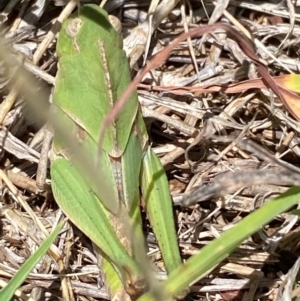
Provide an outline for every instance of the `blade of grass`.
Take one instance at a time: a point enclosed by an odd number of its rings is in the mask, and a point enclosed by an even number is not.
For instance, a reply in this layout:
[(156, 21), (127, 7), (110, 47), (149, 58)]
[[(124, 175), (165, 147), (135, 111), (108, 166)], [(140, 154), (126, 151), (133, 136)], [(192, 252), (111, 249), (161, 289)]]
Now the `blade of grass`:
[(28, 275), (45, 254), (52, 244), (58, 235), (61, 230), (63, 226), (63, 222), (61, 222), (52, 232), (48, 237), (41, 245), (35, 253), (29, 257), (19, 270), (15, 275), (10, 281), (7, 286), (0, 290), (0, 300), (9, 300), (13, 297), (14, 293), (21, 285), (24, 282)]
[[(235, 226), (222, 234), (220, 237), (214, 240), (206, 246), (196, 255), (185, 261), (187, 262), (172, 272), (169, 277), (161, 286), (161, 293), (165, 300), (170, 300), (171, 296), (175, 295), (181, 290), (189, 285), (191, 285), (203, 277), (208, 274), (208, 272), (224, 259), (239, 245), (248, 237), (259, 230), (276, 216), (297, 204), (300, 199), (300, 187), (293, 187), (274, 200), (269, 202), (246, 217)], [(138, 299), (138, 301), (155, 301), (150, 292)]]

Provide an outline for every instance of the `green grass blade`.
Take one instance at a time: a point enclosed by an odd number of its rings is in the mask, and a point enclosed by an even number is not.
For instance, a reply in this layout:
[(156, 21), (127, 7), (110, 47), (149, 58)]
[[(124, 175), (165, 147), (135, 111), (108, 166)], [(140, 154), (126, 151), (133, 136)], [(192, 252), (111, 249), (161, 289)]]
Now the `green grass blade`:
[(51, 233), (34, 254), (29, 257), (10, 281), (7, 286), (0, 290), (0, 300), (7, 301), (13, 297), (14, 293), (21, 285), (25, 280), (28, 275), (45, 254), (50, 247), (53, 242), (56, 238), (63, 227), (62, 221)]
[[(300, 198), (300, 187), (293, 187), (286, 192), (249, 215), (232, 228), (223, 233), (220, 237), (214, 240), (206, 246), (196, 255), (188, 259), (186, 263), (171, 273), (168, 278), (161, 286), (161, 293), (165, 296), (165, 300), (170, 300), (172, 295), (173, 296), (188, 285), (190, 285), (206, 275), (214, 266), (218, 264), (224, 259), (239, 245), (248, 237), (257, 231), (279, 214), (287, 210), (299, 202)], [(142, 301), (153, 301), (154, 299), (149, 292), (137, 300)]]

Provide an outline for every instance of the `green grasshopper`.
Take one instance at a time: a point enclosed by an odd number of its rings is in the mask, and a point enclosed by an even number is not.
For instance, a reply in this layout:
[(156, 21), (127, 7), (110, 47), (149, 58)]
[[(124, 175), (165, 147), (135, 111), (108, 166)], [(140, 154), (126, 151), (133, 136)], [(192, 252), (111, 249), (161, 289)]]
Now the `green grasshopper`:
[[(171, 272), (182, 264), (174, 224), (171, 198), (167, 179), (161, 163), (148, 144), (148, 136), (139, 106), (136, 91), (131, 97), (113, 125), (106, 131), (101, 150), (98, 150), (98, 141), (103, 120), (130, 82), (130, 71), (125, 53), (122, 49), (122, 37), (117, 33), (109, 22), (107, 12), (95, 5), (86, 5), (80, 9), (80, 15), (75, 13), (63, 24), (57, 43), (57, 53), (59, 57), (59, 67), (54, 90), (52, 112), (61, 123), (53, 126), (55, 131), (61, 124), (70, 134), (76, 149), (72, 147), (56, 133), (54, 137), (53, 149), (55, 154), (51, 164), (52, 189), (56, 201), (71, 221), (99, 247), (103, 260), (103, 270), (106, 276), (106, 283), (113, 298), (124, 299), (135, 299), (146, 291), (149, 283), (142, 264), (145, 256), (140, 250), (145, 249), (142, 237), (141, 220), (139, 205), (142, 192), (148, 215), (160, 247), (167, 271)], [(95, 182), (95, 174), (85, 172), (91, 168), (101, 173), (101, 183)]]

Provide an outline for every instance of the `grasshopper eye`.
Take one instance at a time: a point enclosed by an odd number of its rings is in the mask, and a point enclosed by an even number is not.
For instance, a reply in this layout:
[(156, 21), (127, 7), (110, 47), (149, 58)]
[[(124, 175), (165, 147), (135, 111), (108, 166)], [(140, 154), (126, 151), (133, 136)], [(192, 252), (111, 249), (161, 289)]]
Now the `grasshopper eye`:
[(69, 37), (74, 38), (78, 33), (82, 25), (82, 19), (80, 18), (76, 18), (72, 20), (71, 20), (68, 24), (66, 28), (66, 33)]

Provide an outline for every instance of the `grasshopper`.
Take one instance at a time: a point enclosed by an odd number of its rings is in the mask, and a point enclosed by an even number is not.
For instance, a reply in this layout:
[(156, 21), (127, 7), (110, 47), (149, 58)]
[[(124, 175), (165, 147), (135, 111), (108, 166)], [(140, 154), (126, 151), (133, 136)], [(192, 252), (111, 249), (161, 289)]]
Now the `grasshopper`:
[[(141, 191), (147, 210), (149, 219), (153, 228), (168, 272), (174, 271), (182, 263), (177, 241), (170, 193), (167, 178), (161, 163), (149, 146), (147, 131), (140, 110), (136, 93), (135, 91), (115, 121), (106, 131), (100, 151), (98, 141), (103, 120), (130, 82), (130, 71), (125, 53), (122, 49), (122, 36), (117, 33), (109, 22), (107, 12), (95, 5), (84, 5), (79, 14), (75, 12), (62, 26), (57, 43), (57, 52), (59, 59), (59, 66), (53, 96), (52, 114), (60, 121), (60, 125), (53, 125), (54, 130), (53, 153), (51, 167), (52, 188), (55, 200), (72, 222), (95, 243), (101, 252), (106, 283), (113, 299), (135, 299), (147, 290), (148, 281), (143, 268), (144, 254), (140, 251), (144, 249), (142, 234), (140, 208)], [(76, 149), (68, 144), (56, 131), (61, 124), (68, 131)], [(101, 183), (95, 182), (95, 172), (88, 173), (87, 165), (101, 174)]]

